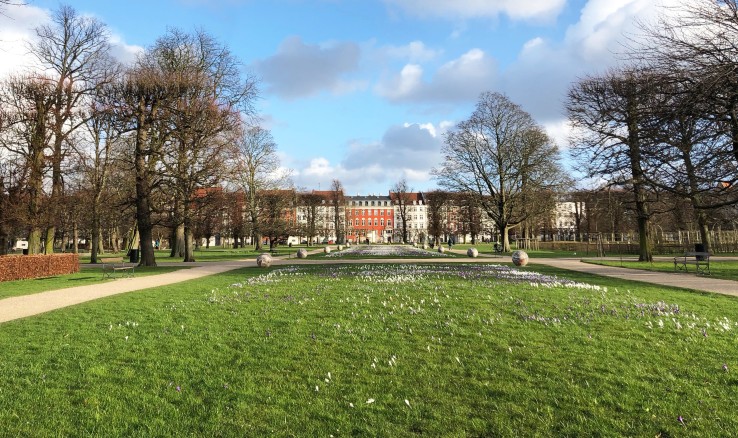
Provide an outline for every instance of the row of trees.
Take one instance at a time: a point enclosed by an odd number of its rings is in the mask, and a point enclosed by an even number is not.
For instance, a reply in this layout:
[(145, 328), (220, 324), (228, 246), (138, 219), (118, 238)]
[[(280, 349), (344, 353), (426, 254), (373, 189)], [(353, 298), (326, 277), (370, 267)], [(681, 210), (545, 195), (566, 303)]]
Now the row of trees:
[[(640, 261), (650, 261), (652, 257), (649, 221), (664, 210), (681, 208), (684, 201), (688, 203), (695, 218), (706, 250), (711, 246), (709, 231), (710, 219), (720, 209), (738, 203), (738, 83), (738, 50), (734, 44), (738, 39), (738, 3), (734, 0), (701, 0), (687, 4), (670, 15), (665, 14), (654, 24), (642, 26), (647, 41), (631, 48), (622, 66), (599, 75), (583, 78), (570, 88), (565, 109), (574, 128), (573, 153), (589, 176), (604, 180), (606, 185), (625, 188), (632, 193), (631, 205), (636, 214), (640, 239)], [(669, 206), (659, 201), (665, 197), (675, 200)]]
[(107, 27), (95, 18), (78, 15), (74, 9), (63, 5), (53, 15), (51, 24), (36, 28), (36, 40), (27, 47), (37, 61), (34, 69), (9, 77), (0, 83), (0, 209), (0, 251), (7, 251), (7, 239), (17, 235), (18, 228), (26, 228), (30, 253), (53, 252), (55, 242), (60, 242), (60, 227), (77, 229), (77, 224), (89, 218), (92, 258), (96, 260), (104, 225), (116, 237), (134, 229), (127, 238), (133, 244), (140, 239), (141, 264), (154, 266), (154, 228), (162, 225), (171, 230), (172, 254), (193, 262), (193, 240), (198, 189), (232, 184), (247, 193), (253, 233), (259, 233), (253, 194), (282, 186), (289, 175), (279, 170), (276, 147), (269, 133), (255, 125), (254, 103), (257, 96), (256, 79), (242, 72), (240, 64), (225, 46), (203, 31), (189, 33), (171, 29), (140, 55), (132, 65), (122, 66), (111, 57)]

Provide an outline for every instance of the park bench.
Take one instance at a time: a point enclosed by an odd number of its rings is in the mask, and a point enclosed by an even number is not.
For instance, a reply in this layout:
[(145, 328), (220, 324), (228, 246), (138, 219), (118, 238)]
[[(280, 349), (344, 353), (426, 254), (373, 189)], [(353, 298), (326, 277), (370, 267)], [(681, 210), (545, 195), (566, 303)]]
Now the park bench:
[(122, 257), (113, 257), (109, 258), (101, 258), (100, 261), (102, 265), (103, 278), (113, 278), (115, 273), (119, 272), (123, 275), (129, 276), (129, 277), (134, 275), (135, 265), (128, 265), (124, 264)]
[(687, 252), (682, 256), (674, 257), (674, 267), (675, 271), (680, 271), (689, 272), (688, 265), (695, 265), (695, 271), (699, 274), (710, 274), (710, 254), (707, 252)]

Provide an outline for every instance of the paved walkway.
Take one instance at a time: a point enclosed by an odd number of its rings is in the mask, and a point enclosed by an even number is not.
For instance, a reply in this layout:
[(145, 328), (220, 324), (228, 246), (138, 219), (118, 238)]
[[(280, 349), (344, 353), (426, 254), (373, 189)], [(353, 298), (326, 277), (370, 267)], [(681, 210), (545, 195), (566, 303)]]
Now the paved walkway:
[[(198, 263), (159, 263), (163, 266), (188, 266), (189, 268), (163, 274), (119, 279), (102, 283), (50, 291), (34, 294), (8, 298), (0, 300), (0, 323), (35, 315), (61, 308), (113, 295), (178, 283), (245, 267), (256, 267), (255, 258), (238, 261)], [(596, 265), (581, 262), (577, 259), (553, 259), (541, 258), (532, 260), (532, 262), (570, 270), (624, 279), (729, 295), (738, 296), (738, 282), (684, 273), (665, 273)], [(446, 259), (441, 258), (425, 259), (375, 259), (353, 260), (329, 259), (307, 259), (303, 260), (280, 258), (275, 258), (273, 265), (297, 263), (305, 264), (374, 263), (483, 263), (509, 260), (509, 256), (497, 256), (482, 255), (475, 259), (462, 257)], [(464, 251), (453, 251), (464, 255)]]
[(606, 266), (582, 262), (578, 259), (556, 259), (542, 258), (535, 259), (534, 263), (542, 264), (558, 268), (604, 276), (622, 279), (695, 290), (729, 295), (738, 296), (738, 282), (729, 280), (718, 279), (707, 276), (697, 275), (693, 273), (676, 272), (670, 273)]

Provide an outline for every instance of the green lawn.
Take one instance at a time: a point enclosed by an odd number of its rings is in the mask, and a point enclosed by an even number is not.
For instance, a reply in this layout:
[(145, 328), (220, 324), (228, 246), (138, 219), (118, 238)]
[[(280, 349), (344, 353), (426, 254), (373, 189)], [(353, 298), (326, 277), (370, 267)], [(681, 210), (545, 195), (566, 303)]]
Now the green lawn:
[[(732, 297), (696, 293), (571, 273), (565, 275), (578, 285), (538, 275), (522, 278), (506, 268), (487, 269), (484, 265), (331, 265), (239, 270), (180, 284), (108, 298), (0, 325), (0, 423), (6, 436), (348, 436), (730, 436), (738, 427), (734, 403), (738, 396), (736, 341), (738, 302)], [(552, 268), (538, 267), (524, 272), (563, 273)]]
[[(646, 263), (634, 261), (627, 261), (586, 259), (582, 261), (589, 263), (603, 265), (663, 272), (675, 273), (673, 261), (657, 261), (650, 263)], [(721, 260), (717, 257), (711, 257), (710, 262), (710, 277), (738, 281), (738, 261), (733, 261)], [(689, 272), (680, 272), (680, 274), (687, 275), (696, 275), (694, 265), (688, 265)]]
[[(255, 258), (259, 255), (265, 252), (269, 252), (269, 247), (266, 245), (263, 251), (255, 251), (250, 247), (234, 249), (230, 248), (215, 247), (207, 248), (203, 247), (199, 250), (194, 251), (195, 261), (200, 262), (227, 261)], [(170, 257), (170, 252), (167, 250), (156, 250), (155, 255), (157, 262), (180, 262), (184, 259), (181, 257)], [(277, 246), (274, 252), (275, 255), (286, 255), (290, 254), (294, 255), (299, 248), (304, 247), (311, 250), (317, 247), (296, 246), (292, 247), (286, 246)], [(126, 252), (116, 253), (103, 254), (99, 256), (103, 258), (110, 257), (121, 257), (126, 261), (130, 260)], [(86, 253), (80, 253), (80, 263), (90, 263), (90, 252)]]
[[(27, 295), (46, 291), (106, 282), (111, 279), (103, 279), (101, 268), (82, 268), (78, 273), (33, 279), (0, 282), (0, 299), (15, 296)], [(180, 269), (186, 269), (181, 267), (136, 267), (134, 276), (143, 276), (160, 274)]]

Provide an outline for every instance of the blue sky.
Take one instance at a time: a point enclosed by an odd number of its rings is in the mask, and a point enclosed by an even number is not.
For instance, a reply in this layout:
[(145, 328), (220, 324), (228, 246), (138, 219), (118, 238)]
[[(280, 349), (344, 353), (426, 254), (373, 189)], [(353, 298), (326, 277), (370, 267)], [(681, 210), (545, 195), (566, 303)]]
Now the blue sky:
[[(186, 30), (203, 29), (221, 41), (243, 62), (244, 70), (258, 77), (261, 97), (257, 104), (264, 127), (270, 129), (278, 145), (283, 166), (292, 169), (295, 187), (328, 189), (333, 178), (340, 179), (349, 194), (383, 194), (403, 176), (414, 190), (428, 190), (437, 186), (428, 172), (441, 163), (440, 149), (445, 131), (469, 116), (481, 91), (501, 91), (530, 112), (565, 151), (567, 129), (562, 108), (566, 90), (580, 76), (599, 73), (618, 62), (625, 36), (638, 40), (637, 20), (650, 20), (675, 0), (147, 0), (74, 0), (66, 2), (80, 13), (94, 15), (110, 27), (117, 57), (129, 62), (137, 51), (149, 46), (169, 28)], [(22, 49), (22, 40), (32, 38), (32, 29), (45, 21), (60, 2), (47, 0), (26, 0), (27, 6), (7, 8), (0, 20), (0, 77), (30, 64)]]

